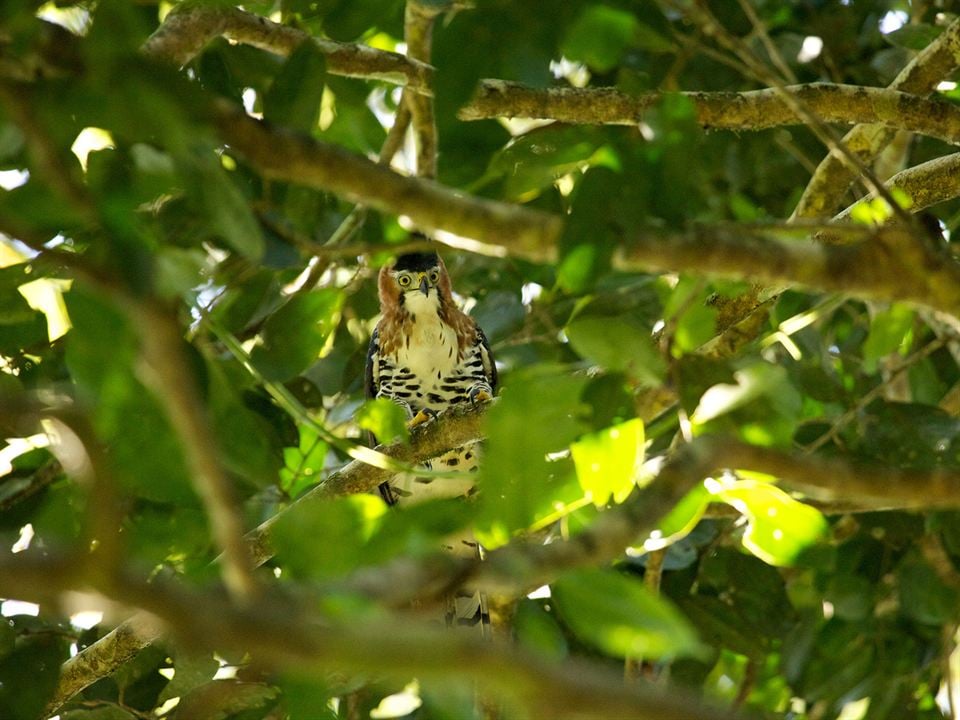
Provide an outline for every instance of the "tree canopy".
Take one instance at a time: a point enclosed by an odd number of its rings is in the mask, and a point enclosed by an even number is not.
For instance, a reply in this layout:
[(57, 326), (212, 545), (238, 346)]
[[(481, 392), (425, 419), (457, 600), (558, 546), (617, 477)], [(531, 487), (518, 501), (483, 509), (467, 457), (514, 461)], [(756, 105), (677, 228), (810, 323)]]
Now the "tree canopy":
[[(7, 0), (0, 5), (0, 686), (0, 718), (12, 720), (305, 720), (343, 718), (792, 718), (800, 720), (958, 717), (960, 697), (960, 269), (950, 238), (960, 223), (960, 19), (940, 0), (656, 0), (419, 0), (83, 1)], [(438, 243), (460, 301), (489, 337), (503, 383), (500, 397), (408, 430), (402, 410), (386, 401), (364, 401), (364, 360), (378, 311), (375, 273), (399, 253), (426, 247), (418, 231)], [(388, 477), (481, 437), (486, 449), (475, 498), (393, 509), (373, 491)], [(494, 618), (494, 639), (480, 640), (434, 623), (445, 597), (461, 586), (485, 592)], [(470, 525), (486, 548), (483, 562), (441, 552), (442, 538)]]

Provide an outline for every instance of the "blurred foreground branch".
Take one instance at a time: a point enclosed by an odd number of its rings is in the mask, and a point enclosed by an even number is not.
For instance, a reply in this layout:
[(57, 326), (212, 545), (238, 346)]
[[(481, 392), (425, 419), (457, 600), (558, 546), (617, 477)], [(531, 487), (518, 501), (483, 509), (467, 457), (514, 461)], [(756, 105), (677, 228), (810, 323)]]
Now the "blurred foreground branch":
[(46, 602), (70, 590), (94, 590), (118, 602), (141, 607), (164, 622), (185, 647), (247, 652), (262, 667), (305, 673), (373, 673), (406, 681), (412, 674), (423, 679), (473, 680), (486, 690), (521, 706), (534, 715), (562, 718), (604, 718), (617, 717), (658, 720), (688, 720), (738, 717), (731, 712), (708, 708), (675, 689), (669, 692), (646, 685), (624, 686), (618, 674), (596, 663), (574, 661), (558, 664), (518, 648), (425, 626), (401, 616), (336, 625), (304, 604), (285, 600), (261, 600), (240, 609), (218, 592), (191, 590), (179, 583), (156, 580), (149, 582), (129, 573), (119, 573), (110, 583), (84, 577), (69, 558), (38, 557), (36, 553), (0, 554), (0, 595)]

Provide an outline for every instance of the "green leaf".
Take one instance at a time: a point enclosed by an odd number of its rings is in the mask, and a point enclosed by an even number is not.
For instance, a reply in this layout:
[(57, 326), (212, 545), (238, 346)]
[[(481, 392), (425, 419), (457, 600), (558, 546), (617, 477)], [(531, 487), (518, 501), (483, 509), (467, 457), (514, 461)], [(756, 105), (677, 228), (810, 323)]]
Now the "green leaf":
[(953, 617), (957, 601), (957, 592), (945, 584), (929, 564), (917, 557), (911, 556), (900, 565), (897, 572), (897, 582), (899, 591), (900, 613), (905, 617), (920, 623), (930, 625), (940, 625)]
[(913, 308), (901, 303), (893, 303), (890, 307), (875, 314), (871, 321), (869, 334), (863, 346), (864, 370), (869, 373), (876, 372), (878, 361), (887, 355), (896, 351), (905, 354), (909, 347), (915, 314)]
[(640, 580), (609, 570), (587, 569), (567, 573), (551, 586), (554, 599), (562, 619), (581, 640), (607, 653), (621, 657), (644, 659), (674, 658), (701, 654), (702, 647), (692, 626), (669, 601), (650, 592)]
[(373, 495), (357, 495), (347, 497), (298, 503), (277, 518), (271, 541), (277, 552), (278, 561), (282, 567), (301, 578), (325, 578), (342, 575), (362, 564), (366, 557), (364, 547), (383, 520), (387, 507), (383, 500)]
[(761, 398), (765, 399), (777, 414), (793, 418), (799, 413), (801, 400), (799, 393), (790, 382), (784, 367), (764, 362), (755, 362), (733, 373), (737, 384), (722, 383), (714, 385), (705, 391), (691, 416), (691, 421), (695, 428), (750, 404)]
[(57, 685), (61, 663), (68, 657), (66, 640), (49, 633), (21, 636), (15, 650), (0, 661), (0, 716), (6, 720), (34, 720), (41, 716), (41, 712)]
[(925, 23), (909, 23), (892, 32), (883, 34), (884, 39), (896, 46), (912, 50), (921, 50), (925, 48), (943, 33), (943, 28)]
[(188, 652), (178, 648), (174, 658), (174, 676), (163, 690), (158, 698), (158, 703), (163, 703), (170, 699), (183, 696), (190, 691), (199, 686), (211, 681), (219, 668), (220, 663), (212, 654)]
[(665, 318), (669, 318), (673, 329), (673, 339), (672, 350), (678, 355), (695, 350), (713, 337), (715, 332), (717, 310), (706, 305), (708, 294), (703, 283), (695, 277), (683, 276), (672, 290), (665, 304), (663, 312)]
[[(251, 483), (254, 487), (263, 487), (273, 482), (280, 468), (280, 452), (279, 443), (265, 420), (246, 406), (237, 390), (242, 386), (247, 372), (235, 364), (218, 362), (208, 357), (205, 364), (207, 373), (209, 393), (209, 405), (212, 422), (218, 440), (224, 465), (228, 470)], [(244, 438), (244, 442), (237, 442), (237, 438)]]
[(487, 174), (491, 177), (504, 177), (506, 197), (521, 202), (529, 201), (564, 175), (595, 165), (617, 168), (618, 164), (616, 156), (606, 143), (606, 135), (594, 128), (556, 124), (524, 134), (511, 142), (493, 157)]
[(627, 316), (578, 316), (567, 325), (566, 333), (574, 349), (582, 356), (609, 370), (625, 372), (638, 381), (650, 385), (658, 385), (665, 372), (665, 363), (654, 347), (649, 331)]
[(635, 486), (636, 474), (644, 456), (644, 431), (642, 419), (634, 419), (601, 431), (585, 435), (570, 446), (580, 485), (586, 495), (598, 508), (606, 505), (612, 496), (617, 503), (623, 502)]
[(704, 515), (707, 508), (713, 497), (704, 484), (701, 484), (686, 494), (660, 522), (658, 527), (642, 545), (632, 548), (638, 554), (666, 548), (687, 536), (697, 525)]
[(583, 62), (591, 68), (602, 73), (612, 70), (620, 61), (628, 47), (632, 44), (638, 31), (639, 23), (632, 14), (604, 5), (596, 4), (586, 8), (568, 30), (561, 48), (563, 55), (570, 59)]
[(782, 490), (770, 483), (751, 479), (726, 484), (716, 483), (708, 486), (717, 498), (731, 505), (748, 518), (749, 525), (743, 537), (743, 546), (769, 565), (791, 566), (807, 547), (824, 539), (828, 532), (829, 527), (823, 515), (815, 508), (797, 501)]
[(267, 120), (305, 132), (312, 132), (316, 126), (319, 116), (321, 99), (323, 94), (326, 64), (324, 56), (317, 45), (311, 38), (300, 44), (288, 58), (277, 74), (270, 88), (264, 98), (264, 116)]
[(567, 642), (559, 625), (556, 620), (554, 615), (548, 612), (536, 601), (525, 598), (519, 602), (513, 621), (513, 625), (518, 641), (523, 645), (553, 659), (562, 659), (568, 655), (569, 650)]
[(381, 445), (399, 441), (407, 441), (409, 437), (409, 432), (406, 413), (400, 406), (386, 398), (378, 398), (366, 401), (357, 412), (354, 418), (360, 428), (370, 431)]
[(477, 521), (477, 532), (485, 546), (494, 547), (508, 541), (514, 531), (527, 528), (556, 494), (566, 490), (565, 479), (570, 467), (569, 461), (546, 458), (552, 453), (561, 453), (587, 428), (580, 418), (582, 411), (580, 396), (588, 379), (574, 376), (559, 367), (541, 366), (515, 371), (504, 385), (498, 402), (487, 414), (487, 444), (480, 474), (480, 516)]
[(183, 697), (176, 709), (176, 720), (225, 720), (239, 713), (272, 705), (278, 694), (277, 688), (261, 683), (246, 682), (233, 679), (222, 679), (213, 681), (195, 688)]
[(229, 246), (253, 262), (259, 261), (264, 254), (265, 244), (259, 225), (244, 195), (228, 174), (214, 154), (201, 149), (177, 157), (177, 164), (180, 177), (185, 184), (192, 202), (196, 203), (205, 216), (210, 232), (219, 237)]
[(301, 373), (317, 360), (339, 320), (343, 296), (342, 292), (335, 288), (327, 288), (295, 296), (271, 316), (264, 325), (259, 336), (259, 344), (254, 347), (251, 356), (253, 362), (267, 380), (286, 381)]
[(280, 471), (280, 486), (289, 497), (296, 498), (307, 488), (319, 482), (329, 448), (325, 442), (321, 440), (317, 431), (307, 424), (301, 424), (299, 428), (299, 447), (285, 447), (283, 452), (284, 466)]

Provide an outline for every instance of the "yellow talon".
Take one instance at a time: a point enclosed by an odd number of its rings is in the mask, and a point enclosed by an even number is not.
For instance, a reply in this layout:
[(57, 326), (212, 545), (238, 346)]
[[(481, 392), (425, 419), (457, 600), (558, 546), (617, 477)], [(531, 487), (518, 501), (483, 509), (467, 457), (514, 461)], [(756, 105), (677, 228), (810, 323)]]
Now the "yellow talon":
[(473, 402), (477, 403), (482, 402), (486, 402), (492, 400), (492, 395), (484, 390), (480, 390), (473, 395)]
[(408, 428), (412, 429), (427, 422), (435, 417), (436, 414), (421, 410), (408, 422)]

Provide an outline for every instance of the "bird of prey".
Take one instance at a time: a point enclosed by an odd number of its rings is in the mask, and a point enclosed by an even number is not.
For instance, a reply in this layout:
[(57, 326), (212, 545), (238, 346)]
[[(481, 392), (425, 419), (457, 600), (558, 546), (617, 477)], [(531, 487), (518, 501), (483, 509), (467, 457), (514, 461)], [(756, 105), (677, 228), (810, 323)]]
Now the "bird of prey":
[[(411, 428), (427, 421), (453, 406), (489, 400), (496, 392), (497, 372), (487, 339), (474, 320), (459, 309), (453, 298), (450, 279), (443, 261), (434, 251), (399, 255), (392, 265), (383, 267), (379, 273), (378, 286), (382, 316), (371, 338), (366, 365), (366, 393), (368, 397), (387, 398), (406, 410)], [(475, 490), (472, 478), (450, 480), (400, 474), (381, 486), (381, 492), (388, 503), (402, 505), (437, 498), (467, 496)], [(486, 623), (484, 602), (478, 593), (465, 593), (454, 599), (446, 619), (450, 625), (473, 625)], [(458, 470), (468, 473), (478, 470), (479, 450), (477, 443), (470, 443), (447, 453), (425, 464), (426, 468)], [(448, 549), (460, 556), (476, 557), (480, 551), (471, 533), (448, 539)]]

